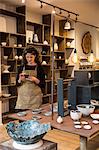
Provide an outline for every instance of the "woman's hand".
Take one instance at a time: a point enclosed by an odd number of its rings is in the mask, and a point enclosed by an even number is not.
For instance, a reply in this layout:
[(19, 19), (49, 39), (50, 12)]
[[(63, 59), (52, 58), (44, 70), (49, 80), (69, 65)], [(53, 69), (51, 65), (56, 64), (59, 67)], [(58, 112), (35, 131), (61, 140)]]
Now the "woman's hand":
[(24, 73), (20, 73), (19, 75), (19, 79), (20, 81), (24, 81), (25, 79), (25, 74)]
[(40, 80), (33, 76), (29, 76), (28, 78), (32, 81), (37, 84), (39, 84)]

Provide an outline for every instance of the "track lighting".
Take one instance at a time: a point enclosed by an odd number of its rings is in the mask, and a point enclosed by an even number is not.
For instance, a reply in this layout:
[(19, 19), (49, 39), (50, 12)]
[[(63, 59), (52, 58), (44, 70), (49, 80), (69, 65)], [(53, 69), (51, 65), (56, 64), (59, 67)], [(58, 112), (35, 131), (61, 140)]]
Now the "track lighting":
[(60, 13), (58, 14), (62, 14), (62, 12), (60, 8)]
[[(53, 9), (57, 8), (56, 9), (60, 10), (59, 14), (62, 14), (62, 11), (65, 12), (69, 13), (68, 14), (68, 18), (70, 18), (70, 14), (77, 16), (75, 17), (78, 18), (76, 17), (80, 15), (71, 11), (69, 11), (60, 7), (56, 6), (57, 5), (52, 5), (52, 4), (45, 2), (47, 1), (37, 0), (38, 1), (41, 3), (41, 7), (40, 8), (44, 7), (43, 6), (43, 4), (50, 5), (48, 6), (55, 8)], [(66, 26), (68, 25), (68, 29), (70, 27), (70, 23), (68, 22)], [(55, 14), (55, 10), (52, 12), (53, 13)], [(21, 0), (24, 1), (26, 0)], [(66, 28), (67, 30), (67, 27)], [(76, 20), (77, 20), (77, 19), (76, 19)]]
[(78, 19), (76, 14), (76, 16), (75, 21), (79, 20)]
[(68, 21), (70, 17), (70, 13), (68, 11), (68, 17), (66, 22), (64, 26), (64, 29), (68, 29), (67, 30), (71, 28), (71, 25), (69, 21)]
[(43, 5), (41, 1), (41, 5), (40, 8), (43, 8)]

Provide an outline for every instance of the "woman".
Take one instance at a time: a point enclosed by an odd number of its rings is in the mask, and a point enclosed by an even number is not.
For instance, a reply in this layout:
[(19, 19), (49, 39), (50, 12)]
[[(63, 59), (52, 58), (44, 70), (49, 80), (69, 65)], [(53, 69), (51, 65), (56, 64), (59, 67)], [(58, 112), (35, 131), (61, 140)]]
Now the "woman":
[(26, 48), (23, 55), (23, 64), (25, 65), (20, 66), (18, 72), (17, 80), (18, 92), (18, 96), (16, 105), (16, 109), (32, 109), (39, 108), (41, 106), (42, 102), (42, 95), (43, 97), (42, 91), (45, 86), (45, 76), (44, 71), (40, 63), (39, 58), (39, 54), (37, 50), (33, 47), (28, 47), (30, 48)]

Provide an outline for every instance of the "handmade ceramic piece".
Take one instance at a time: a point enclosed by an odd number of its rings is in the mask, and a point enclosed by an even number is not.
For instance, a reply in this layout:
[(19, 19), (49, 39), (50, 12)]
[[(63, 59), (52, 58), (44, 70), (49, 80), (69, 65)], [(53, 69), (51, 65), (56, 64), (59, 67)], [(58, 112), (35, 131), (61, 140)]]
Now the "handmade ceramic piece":
[(7, 73), (9, 73), (9, 70), (8, 70), (10, 67), (10, 65), (3, 65), (4, 71), (2, 72)]
[(99, 113), (93, 113), (89, 115), (93, 118), (91, 119), (94, 119), (99, 120)]
[(81, 118), (82, 114), (80, 111), (76, 110), (71, 110), (70, 113), (70, 117), (74, 120), (79, 120)]
[(57, 121), (58, 123), (62, 123), (63, 122), (63, 118), (60, 116), (58, 116)]
[(87, 116), (92, 113), (94, 112), (95, 106), (88, 104), (79, 104), (78, 106), (77, 104), (77, 108), (83, 115)]
[(29, 120), (18, 124), (14, 122), (11, 122), (7, 124), (6, 128), (9, 135), (13, 140), (20, 144), (26, 145), (29, 144), (33, 144), (39, 142), (47, 131), (51, 129), (51, 127), (50, 123), (46, 124), (42, 124), (38, 122), (40, 121), (30, 120)]

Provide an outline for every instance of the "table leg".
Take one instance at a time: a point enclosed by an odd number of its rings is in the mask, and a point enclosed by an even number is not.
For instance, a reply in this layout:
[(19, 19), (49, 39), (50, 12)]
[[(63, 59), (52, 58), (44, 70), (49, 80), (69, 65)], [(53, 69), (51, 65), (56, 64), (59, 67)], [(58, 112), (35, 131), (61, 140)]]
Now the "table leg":
[(80, 136), (80, 150), (87, 150), (87, 138), (82, 136)]
[(2, 125), (2, 101), (0, 101), (0, 125)]

